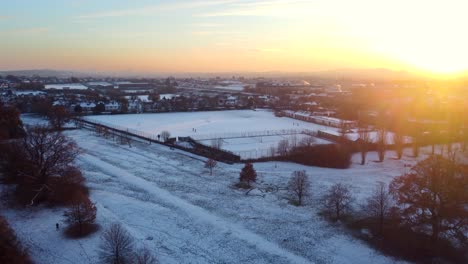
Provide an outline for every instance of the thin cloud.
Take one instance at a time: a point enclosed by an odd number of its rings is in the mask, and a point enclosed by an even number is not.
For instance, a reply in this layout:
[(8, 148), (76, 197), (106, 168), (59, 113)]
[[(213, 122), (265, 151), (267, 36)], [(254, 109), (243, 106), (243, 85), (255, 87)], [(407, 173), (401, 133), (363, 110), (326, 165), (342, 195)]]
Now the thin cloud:
[(309, 1), (297, 0), (274, 0), (272, 1), (248, 2), (240, 2), (230, 5), (222, 11), (218, 11), (199, 14), (195, 16), (202, 17), (216, 17), (239, 16), (265, 16), (286, 17), (302, 15), (307, 14), (310, 10), (313, 4)]
[(221, 5), (239, 2), (235, 0), (213, 0), (211, 1), (197, 1), (185, 2), (162, 4), (142, 7), (138, 8), (118, 10), (114, 10), (89, 14), (78, 16), (79, 19), (87, 19), (108, 18), (115, 17), (138, 16), (142, 16), (155, 14), (164, 11), (182, 9), (189, 9), (201, 7)]
[(230, 31), (215, 31), (205, 30), (202, 30), (198, 31), (194, 31), (190, 33), (193, 35), (227, 35), (231, 36), (238, 35), (242, 34), (242, 32)]
[(225, 26), (224, 24), (210, 23), (192, 23), (194, 24), (190, 24), (190, 26), (194, 27), (209, 28), (217, 28)]
[(285, 50), (284, 49), (276, 48), (256, 48), (252, 49), (249, 49), (249, 51), (257, 52), (261, 52), (274, 53), (285, 52)]
[(9, 16), (1, 16), (0, 14), (0, 21), (3, 20), (11, 19), (11, 17)]
[(11, 35), (15, 36), (28, 35), (34, 35), (44, 33), (50, 31), (50, 28), (44, 27), (37, 27), (33, 28), (30, 28), (16, 29), (4, 31), (0, 32), (0, 35)]

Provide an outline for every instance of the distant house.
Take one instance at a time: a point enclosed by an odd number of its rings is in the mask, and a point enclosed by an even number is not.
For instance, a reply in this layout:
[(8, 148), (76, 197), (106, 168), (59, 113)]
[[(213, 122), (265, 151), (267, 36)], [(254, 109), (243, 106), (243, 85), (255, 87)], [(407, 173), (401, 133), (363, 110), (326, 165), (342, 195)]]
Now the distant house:
[(96, 106), (96, 104), (95, 103), (83, 102), (79, 104), (83, 112), (92, 112)]
[(230, 96), (226, 98), (224, 104), (227, 106), (236, 106), (238, 103), (238, 97), (234, 96)]
[(135, 100), (128, 100), (128, 111), (130, 112), (139, 113), (143, 112), (144, 107), (143, 103), (139, 100), (137, 99)]
[(105, 111), (108, 112), (113, 112), (120, 111), (120, 104), (118, 102), (114, 101), (112, 101), (112, 102), (104, 104), (105, 108)]
[(358, 126), (356, 121), (345, 120), (337, 118), (326, 116), (317, 116), (310, 112), (306, 111), (297, 111), (297, 112), (289, 110), (286, 110), (281, 112), (281, 116), (284, 116), (304, 121), (311, 122), (323, 125), (340, 128), (340, 127), (344, 125), (348, 129), (354, 128)]

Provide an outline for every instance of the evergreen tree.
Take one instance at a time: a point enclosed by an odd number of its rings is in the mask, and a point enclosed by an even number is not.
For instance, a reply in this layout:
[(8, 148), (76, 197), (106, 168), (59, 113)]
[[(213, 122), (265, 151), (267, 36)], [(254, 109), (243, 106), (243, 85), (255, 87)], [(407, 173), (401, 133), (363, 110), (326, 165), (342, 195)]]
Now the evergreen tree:
[(246, 163), (244, 167), (241, 171), (240, 174), (240, 179), (239, 177), (240, 182), (246, 182), (249, 186), (251, 182), (256, 182), (256, 178), (257, 176), (256, 172), (251, 163)]

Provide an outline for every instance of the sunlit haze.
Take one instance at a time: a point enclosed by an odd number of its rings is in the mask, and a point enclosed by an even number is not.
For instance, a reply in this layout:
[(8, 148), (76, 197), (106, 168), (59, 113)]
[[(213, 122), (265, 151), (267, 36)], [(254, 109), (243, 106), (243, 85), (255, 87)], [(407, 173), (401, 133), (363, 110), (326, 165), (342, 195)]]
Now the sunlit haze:
[(37, 1), (18, 0), (14, 1), (2, 1), (0, 12), (0, 69), (60, 69), (90, 71), (140, 72), (198, 72), (265, 71), (304, 72), (345, 68), (386, 68), (396, 70), (421, 71), (442, 74), (468, 71), (468, 37), (466, 33), (468, 0), (392, 0), (305, 0), (264, 0), (260, 1), (240, 0), (199, 0), (187, 1), (75, 0), (61, 1), (45, 0)]

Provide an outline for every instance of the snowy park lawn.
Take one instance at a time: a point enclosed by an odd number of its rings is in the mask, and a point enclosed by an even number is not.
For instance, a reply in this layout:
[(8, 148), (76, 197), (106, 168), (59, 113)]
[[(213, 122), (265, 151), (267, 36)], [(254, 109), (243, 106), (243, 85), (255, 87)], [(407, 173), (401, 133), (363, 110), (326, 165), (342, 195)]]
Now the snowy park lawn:
[[(77, 240), (69, 240), (55, 230), (55, 223), (63, 220), (63, 209), (34, 208), (21, 210), (2, 208), (2, 212), (7, 218), (21, 240), (29, 249), (37, 263), (96, 263), (101, 232), (113, 222), (120, 222), (135, 239), (137, 247), (148, 247), (162, 263), (395, 263), (396, 260), (382, 255), (364, 243), (350, 236), (338, 225), (332, 225), (317, 215), (320, 209), (320, 198), (331, 185), (341, 182), (349, 185), (356, 199), (356, 204), (363, 203), (380, 180), (388, 184), (395, 176), (403, 174), (409, 169), (405, 164), (415, 164), (416, 160), (410, 157), (410, 151), (400, 160), (393, 159), (395, 153), (389, 152), (385, 162), (377, 164), (377, 154), (370, 151), (367, 165), (359, 165), (359, 155), (354, 155), (352, 167), (346, 170), (319, 168), (279, 162), (254, 163), (258, 174), (257, 189), (248, 194), (231, 186), (237, 182), (242, 164), (229, 165), (221, 163), (214, 169), (212, 177), (204, 166), (204, 159), (195, 155), (153, 144), (133, 142), (131, 147), (101, 138), (86, 130), (73, 130), (64, 132), (77, 142), (82, 151), (76, 163), (81, 168), (89, 186), (91, 198), (98, 208), (97, 222), (102, 229), (88, 238)], [(305, 170), (311, 179), (310, 191), (312, 195), (303, 207), (296, 207), (288, 203), (288, 194), (285, 189), (291, 173), (296, 170)], [(422, 158), (430, 151), (424, 148)], [(275, 191), (265, 192), (267, 188)]]
[(316, 131), (320, 129), (334, 129), (329, 127), (284, 117), (275, 117), (272, 111), (268, 110), (233, 110), (231, 111), (184, 112), (172, 113), (142, 114), (110, 115), (102, 115), (90, 116), (84, 117), (88, 120), (116, 126), (122, 126), (155, 135), (159, 134), (165, 130), (170, 132), (172, 136), (181, 137), (190, 136), (196, 139), (226, 137), (222, 135), (229, 135), (233, 133), (242, 133), (251, 131), (284, 130), (297, 130), (306, 129)]
[[(234, 138), (230, 138), (222, 139), (221, 142), (222, 142), (221, 149), (227, 150), (232, 152), (239, 156), (243, 159), (254, 159), (271, 156), (271, 147), (276, 148), (281, 140), (287, 140), (290, 146), (295, 145), (291, 142), (296, 142), (298, 145), (303, 139), (311, 137), (311, 136), (304, 134), (298, 134), (296, 135), (288, 135), (266, 136), (252, 137)], [(313, 136), (313, 144), (333, 144), (333, 142), (319, 138)], [(213, 144), (212, 140), (200, 140), (199, 142), (205, 145), (210, 146)]]
[[(306, 122), (285, 117), (276, 117), (272, 111), (268, 110), (233, 110), (231, 111), (189, 112), (177, 113), (139, 114), (125, 115), (109, 115), (87, 116), (88, 120), (112, 126), (118, 126), (132, 129), (154, 135), (158, 135), (163, 131), (169, 131), (172, 137), (181, 137), (189, 136), (200, 141), (203, 144), (210, 146), (212, 138), (223, 138), (223, 143), (221, 148), (235, 153), (239, 155), (243, 158), (258, 158), (270, 155), (270, 146), (277, 146), (279, 141), (286, 139), (291, 142), (291, 135), (233, 138), (231, 137), (260, 133), (266, 131), (303, 130), (305, 129), (313, 131), (322, 130), (336, 131), (337, 129), (312, 123)], [(330, 144), (331, 142), (324, 140), (316, 139), (316, 144)], [(297, 143), (307, 135), (297, 135)]]

